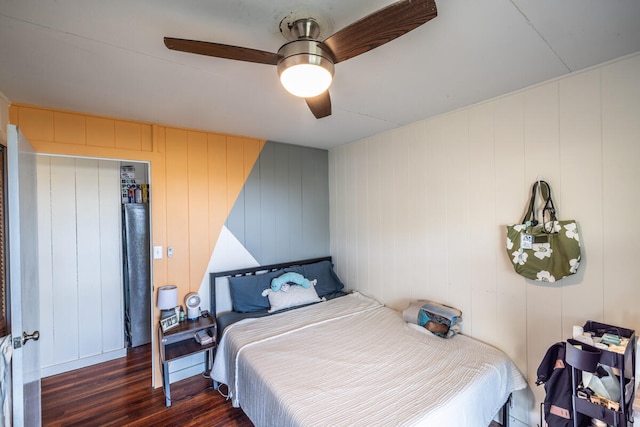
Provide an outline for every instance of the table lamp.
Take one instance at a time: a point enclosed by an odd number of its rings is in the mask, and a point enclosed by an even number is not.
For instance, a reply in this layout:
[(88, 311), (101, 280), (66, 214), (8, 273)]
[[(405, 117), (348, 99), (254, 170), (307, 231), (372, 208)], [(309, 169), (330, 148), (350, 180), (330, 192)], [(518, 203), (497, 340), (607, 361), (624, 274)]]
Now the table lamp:
[(161, 318), (166, 318), (175, 313), (175, 308), (178, 304), (178, 288), (174, 285), (169, 285), (158, 288), (158, 293), (157, 306), (161, 311)]

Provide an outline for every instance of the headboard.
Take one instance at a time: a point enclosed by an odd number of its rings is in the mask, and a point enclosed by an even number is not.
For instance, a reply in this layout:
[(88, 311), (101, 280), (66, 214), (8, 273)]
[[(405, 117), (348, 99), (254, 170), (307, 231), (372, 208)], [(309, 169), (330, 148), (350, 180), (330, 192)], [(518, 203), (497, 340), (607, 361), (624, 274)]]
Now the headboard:
[(231, 270), (219, 272), (214, 272), (210, 273), (210, 309), (213, 316), (215, 317), (216, 313), (216, 279), (221, 277), (244, 276), (252, 275), (265, 272), (274, 271), (288, 267), (311, 264), (325, 260), (331, 262), (331, 256), (317, 258), (267, 265), (241, 269)]

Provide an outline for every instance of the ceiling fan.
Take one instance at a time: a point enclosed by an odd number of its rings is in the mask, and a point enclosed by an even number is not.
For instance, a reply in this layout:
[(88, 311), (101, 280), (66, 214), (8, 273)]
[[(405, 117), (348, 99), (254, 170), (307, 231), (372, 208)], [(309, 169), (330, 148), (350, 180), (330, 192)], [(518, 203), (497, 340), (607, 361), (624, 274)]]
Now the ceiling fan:
[[(297, 19), (280, 29), (289, 40), (275, 53), (248, 48), (209, 42), (165, 37), (164, 42), (168, 49), (209, 56), (272, 65), (276, 65), (283, 87), (295, 95), (304, 98), (313, 115), (318, 119), (331, 115), (331, 102), (328, 89), (333, 77), (334, 65), (380, 46), (416, 28), (437, 16), (435, 0), (400, 0), (367, 16), (335, 33), (322, 41), (316, 40), (321, 31), (317, 20), (312, 17)], [(295, 76), (297, 71), (302, 72), (302, 77)], [(313, 90), (308, 89), (313, 85), (318, 86)], [(285, 30), (291, 33), (287, 36)]]

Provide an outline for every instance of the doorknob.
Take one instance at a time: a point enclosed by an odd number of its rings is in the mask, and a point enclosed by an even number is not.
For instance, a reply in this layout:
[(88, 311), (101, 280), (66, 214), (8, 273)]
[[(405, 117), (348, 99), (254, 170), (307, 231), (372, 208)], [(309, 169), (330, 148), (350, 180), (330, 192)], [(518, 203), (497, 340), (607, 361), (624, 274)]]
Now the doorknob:
[(40, 336), (39, 331), (37, 331), (37, 330), (32, 333), (34, 334), (28, 334), (25, 332), (24, 331), (22, 337), (23, 339), (22, 343), (24, 346), (28, 340), (33, 339), (34, 341), (38, 341)]

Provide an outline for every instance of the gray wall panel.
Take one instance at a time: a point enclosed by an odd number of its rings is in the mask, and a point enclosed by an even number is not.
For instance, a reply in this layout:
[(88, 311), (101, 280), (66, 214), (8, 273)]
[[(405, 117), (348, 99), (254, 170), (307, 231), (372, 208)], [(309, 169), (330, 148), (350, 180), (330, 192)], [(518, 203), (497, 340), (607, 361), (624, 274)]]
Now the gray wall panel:
[[(261, 260), (265, 258), (265, 255), (277, 252), (278, 246), (274, 238), (276, 234), (276, 211), (277, 201), (275, 196), (276, 180), (276, 146), (271, 143), (266, 143), (258, 159), (261, 187), (261, 193), (260, 197), (261, 205), (261, 209), (255, 212), (260, 218), (261, 227), (256, 249), (248, 248), (250, 252), (259, 263), (264, 264)], [(252, 174), (256, 172), (255, 166)]]
[(290, 211), (290, 207), (288, 203), (290, 182), (289, 169), (290, 169), (289, 158), (290, 146), (282, 144), (275, 144), (275, 156), (274, 160), (275, 178), (275, 185), (271, 190), (275, 203), (273, 215), (275, 222), (275, 227), (272, 234), (268, 237), (273, 241), (264, 243), (268, 245), (277, 245), (272, 252), (264, 254), (265, 263), (271, 263), (267, 260), (274, 256), (281, 257), (283, 253), (290, 253), (290, 219), (294, 214)]
[(328, 183), (328, 151), (273, 142), (267, 142), (251, 172), (239, 197), (230, 214), (226, 224), (229, 229), (260, 264), (268, 264), (329, 254), (329, 206)]
[(255, 253), (254, 257), (261, 257), (260, 232), (261, 229), (260, 216), (254, 213), (261, 211), (261, 185), (259, 168), (259, 162), (257, 162), (248, 177), (243, 188), (242, 193), (244, 200), (244, 212), (242, 216), (244, 223), (244, 246), (253, 254)]
[(289, 235), (290, 249), (292, 253), (300, 253), (304, 251), (306, 244), (303, 238), (303, 226), (302, 215), (303, 211), (302, 196), (303, 189), (302, 184), (302, 152), (309, 150), (302, 147), (292, 147), (289, 151), (289, 160), (288, 158), (289, 170), (288, 205), (289, 209)]
[[(321, 150), (308, 150), (303, 153), (303, 164), (302, 185), (305, 190), (302, 194), (303, 241), (308, 242), (322, 242), (326, 240), (325, 230), (329, 230), (329, 216), (325, 210), (329, 203), (329, 196), (326, 184), (326, 178), (328, 175), (328, 152)], [(318, 252), (310, 253), (311, 256), (323, 256), (329, 252), (326, 248), (324, 253)], [(314, 227), (306, 227), (305, 223), (313, 223)]]

